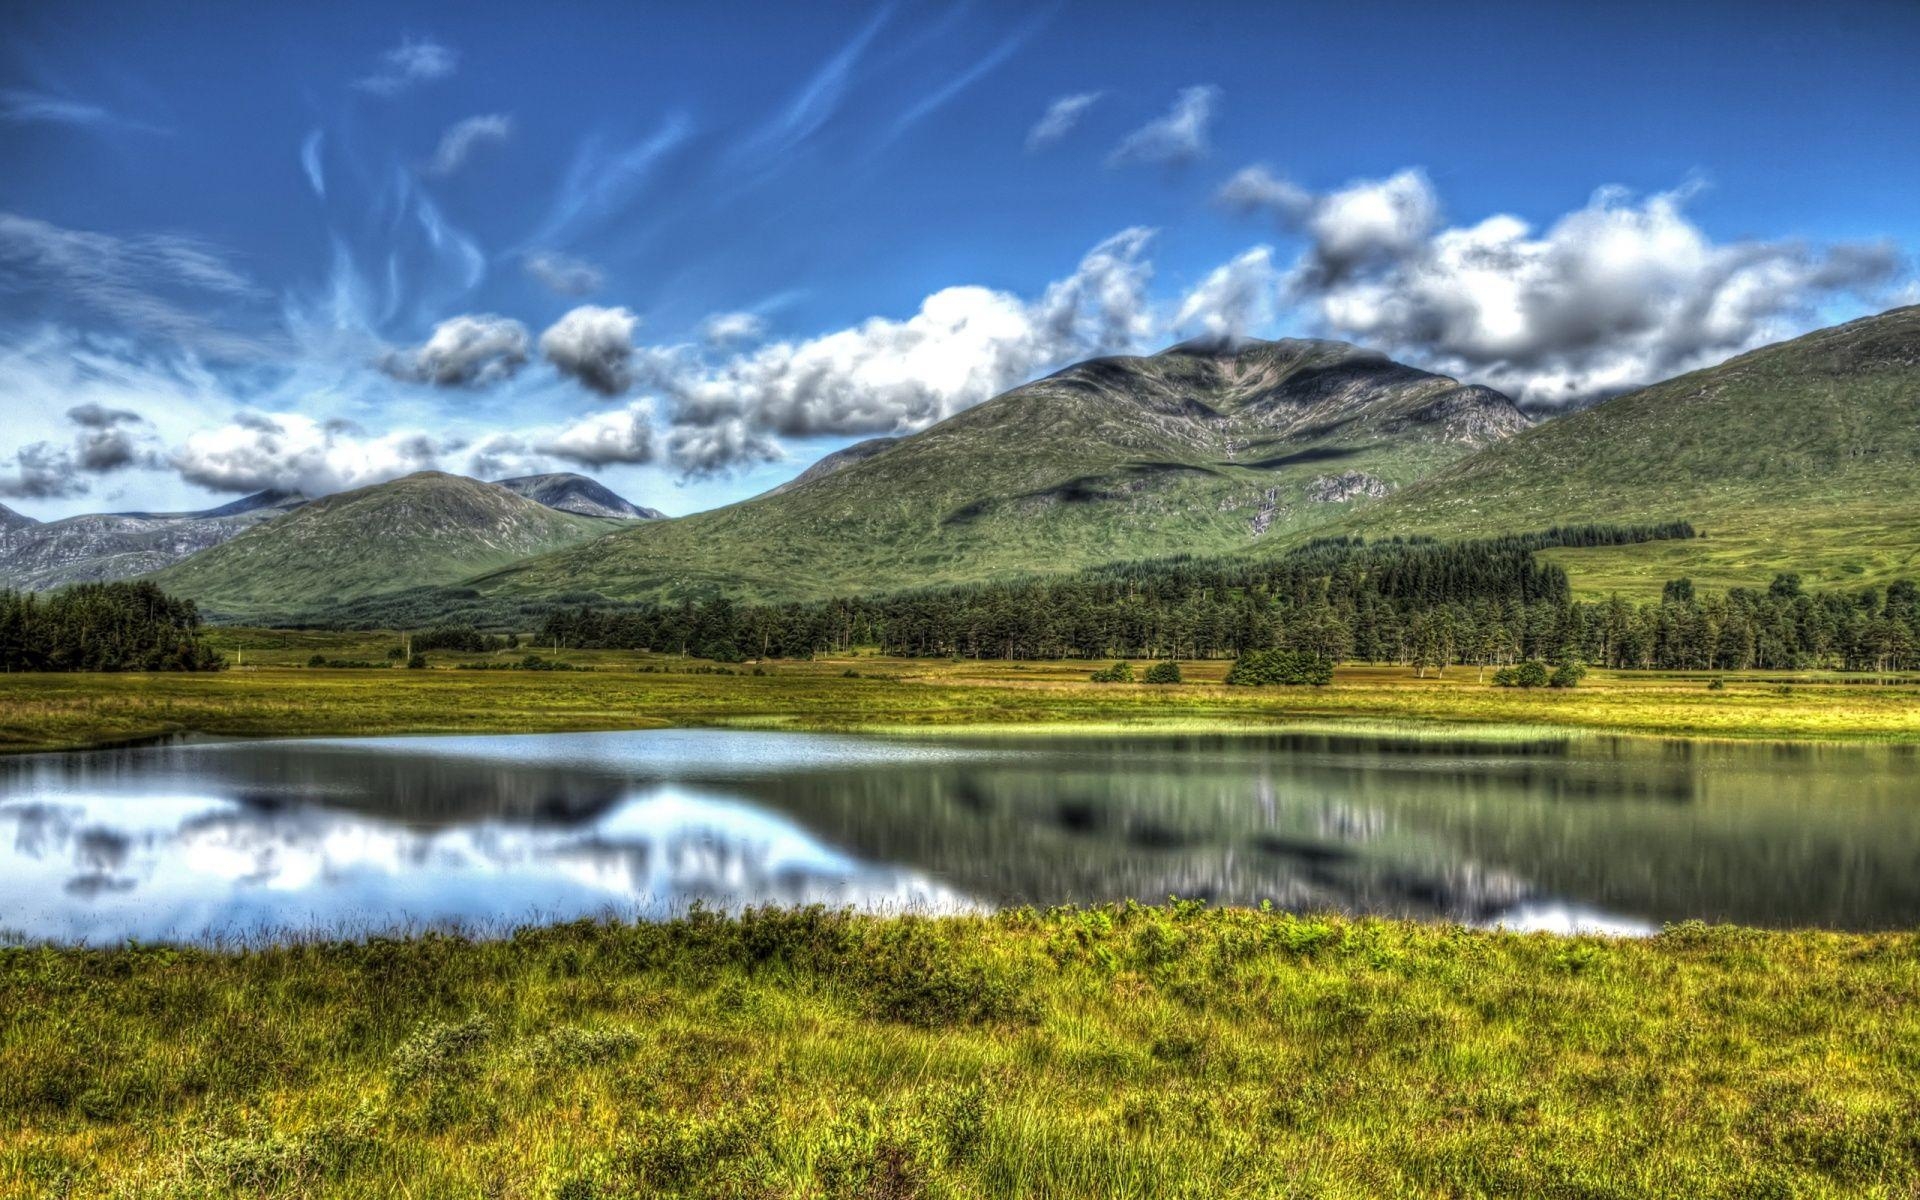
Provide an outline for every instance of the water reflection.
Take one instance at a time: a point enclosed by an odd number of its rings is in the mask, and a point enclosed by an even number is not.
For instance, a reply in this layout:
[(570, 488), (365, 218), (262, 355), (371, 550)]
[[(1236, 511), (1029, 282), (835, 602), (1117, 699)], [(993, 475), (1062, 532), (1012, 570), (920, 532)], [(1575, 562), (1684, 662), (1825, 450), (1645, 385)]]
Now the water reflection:
[(355, 931), (455, 922), (488, 926), (604, 912), (653, 917), (692, 904), (811, 903), (942, 912), (972, 906), (1187, 897), (1553, 928), (1639, 929), (1682, 918), (1853, 928), (1911, 926), (1920, 916), (1913, 753), (1899, 748), (1722, 745), (1557, 738), (1500, 743), (1296, 735), (1251, 737), (889, 740), (808, 735), (668, 731), (618, 734), (206, 744), (0, 760), (0, 927), (21, 938), (108, 941), (309, 928)]

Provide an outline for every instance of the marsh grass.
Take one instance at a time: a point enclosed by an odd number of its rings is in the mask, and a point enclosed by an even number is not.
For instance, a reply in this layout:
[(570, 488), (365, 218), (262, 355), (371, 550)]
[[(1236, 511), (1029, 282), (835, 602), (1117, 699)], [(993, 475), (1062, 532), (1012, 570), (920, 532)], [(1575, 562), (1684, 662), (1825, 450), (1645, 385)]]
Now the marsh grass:
[(863, 917), (814, 909), (530, 928), (493, 941), (438, 934), (233, 951), (164, 947), (0, 949), (0, 1193), (11, 1196), (972, 1197), (1254, 1196), (1909, 1197), (1920, 1177), (1920, 939), (1679, 926), (1646, 941), (1527, 936), (1393, 922), (1311, 918), (1181, 904), (937, 919)]
[(68, 749), (189, 732), (227, 737), (532, 732), (719, 726), (842, 731), (976, 726), (1241, 729), (1337, 722), (1393, 726), (1548, 727), (1701, 737), (1920, 741), (1920, 682), (1911, 678), (1753, 672), (1724, 676), (1725, 687), (1712, 691), (1708, 673), (1593, 672), (1578, 688), (1525, 691), (1497, 688), (1461, 667), (1422, 680), (1405, 668), (1346, 665), (1328, 688), (1225, 688), (1226, 661), (1184, 663), (1182, 685), (1092, 684), (1084, 662), (1009, 662), (896, 659), (875, 655), (765, 664), (723, 676), (698, 660), (631, 652), (568, 651), (588, 672), (461, 671), (450, 662), (417, 671), (300, 668), (313, 653), (349, 658), (383, 654), (390, 635), (220, 631), (223, 637), (250, 642), (249, 666), (212, 675), (0, 675), (0, 750)]

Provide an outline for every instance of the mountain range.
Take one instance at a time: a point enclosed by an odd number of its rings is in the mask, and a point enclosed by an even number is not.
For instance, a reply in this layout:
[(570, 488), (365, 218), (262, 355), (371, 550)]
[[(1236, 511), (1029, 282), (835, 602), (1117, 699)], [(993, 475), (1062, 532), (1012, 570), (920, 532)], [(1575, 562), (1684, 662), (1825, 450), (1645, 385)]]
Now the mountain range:
[(1664, 580), (1687, 574), (1706, 586), (1764, 585), (1776, 571), (1799, 571), (1810, 583), (1863, 585), (1920, 573), (1920, 503), (1909, 483), (1920, 463), (1920, 306), (1817, 331), (1537, 424), (1503, 395), (1339, 342), (1298, 340), (1184, 344), (1150, 356), (1093, 359), (1010, 391), (912, 436), (877, 438), (836, 451), (779, 488), (724, 508), (668, 520), (579, 475), (530, 476), (492, 484), (431, 472), (314, 501), (265, 493), (207, 513), (0, 520), (0, 581), (37, 587), (156, 568), (153, 578), (224, 620), (312, 622), (525, 612), (556, 603), (675, 601), (723, 594), (750, 601), (800, 600), (1064, 571), (1108, 562), (1180, 555), (1272, 554), (1325, 535), (1485, 537), (1571, 524), (1693, 523), (1700, 538), (1552, 551), (1582, 592), (1657, 595)]
[[(308, 504), (307, 498), (291, 491), (263, 491), (218, 507), (195, 512), (85, 514), (42, 523), (0, 507), (0, 586), (32, 590), (133, 577), (162, 569)], [(500, 480), (497, 485), (549, 508), (584, 516), (629, 519), (660, 519), (661, 512), (632, 504), (592, 479), (569, 472)]]

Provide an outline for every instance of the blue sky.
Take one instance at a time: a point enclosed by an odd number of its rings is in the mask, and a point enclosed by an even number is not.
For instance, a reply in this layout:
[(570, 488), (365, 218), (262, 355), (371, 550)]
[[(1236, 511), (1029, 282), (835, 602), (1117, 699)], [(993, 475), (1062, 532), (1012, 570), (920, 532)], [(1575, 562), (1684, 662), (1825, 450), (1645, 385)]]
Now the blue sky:
[(751, 496), (855, 438), (916, 429), (1071, 360), (1208, 334), (1341, 336), (1505, 389), (1540, 408), (1584, 402), (1834, 319), (1913, 301), (1920, 165), (1913, 151), (1920, 7), (1907, 4), (1344, 4), (565, 5), (492, 9), (423, 4), (10, 6), (0, 63), (0, 502), (40, 518), (105, 508), (199, 507), (261, 485), (331, 491), (426, 466), (489, 473), (578, 468), (674, 514)]

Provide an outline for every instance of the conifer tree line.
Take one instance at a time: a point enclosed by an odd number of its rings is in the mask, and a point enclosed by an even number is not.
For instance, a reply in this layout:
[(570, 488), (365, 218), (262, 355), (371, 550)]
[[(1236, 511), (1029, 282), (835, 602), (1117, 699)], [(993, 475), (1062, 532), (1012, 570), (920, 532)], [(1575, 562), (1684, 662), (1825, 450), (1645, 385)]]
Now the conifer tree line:
[(149, 582), (83, 584), (43, 596), (0, 590), (0, 669), (7, 671), (205, 671), (222, 669), (226, 662), (202, 641), (200, 618), (193, 601), (172, 598)]
[(539, 640), (571, 647), (645, 649), (719, 659), (805, 657), (871, 644), (904, 657), (1233, 659), (1253, 650), (1287, 650), (1331, 661), (1360, 660), (1438, 670), (1454, 664), (1495, 667), (1529, 661), (1663, 669), (1835, 668), (1885, 671), (1920, 667), (1920, 599), (1910, 581), (1851, 593), (1806, 591), (1795, 576), (1783, 575), (1770, 586), (1702, 597), (1685, 579), (1672, 582), (1659, 603), (1574, 602), (1564, 571), (1534, 554), (1551, 546), (1611, 545), (1695, 536), (1689, 525), (1586, 527), (1474, 542), (1322, 540), (1270, 560), (1164, 560), (1110, 566), (1058, 578), (950, 587), (889, 596), (776, 606), (738, 605), (723, 599), (664, 607), (563, 609), (549, 614)]

